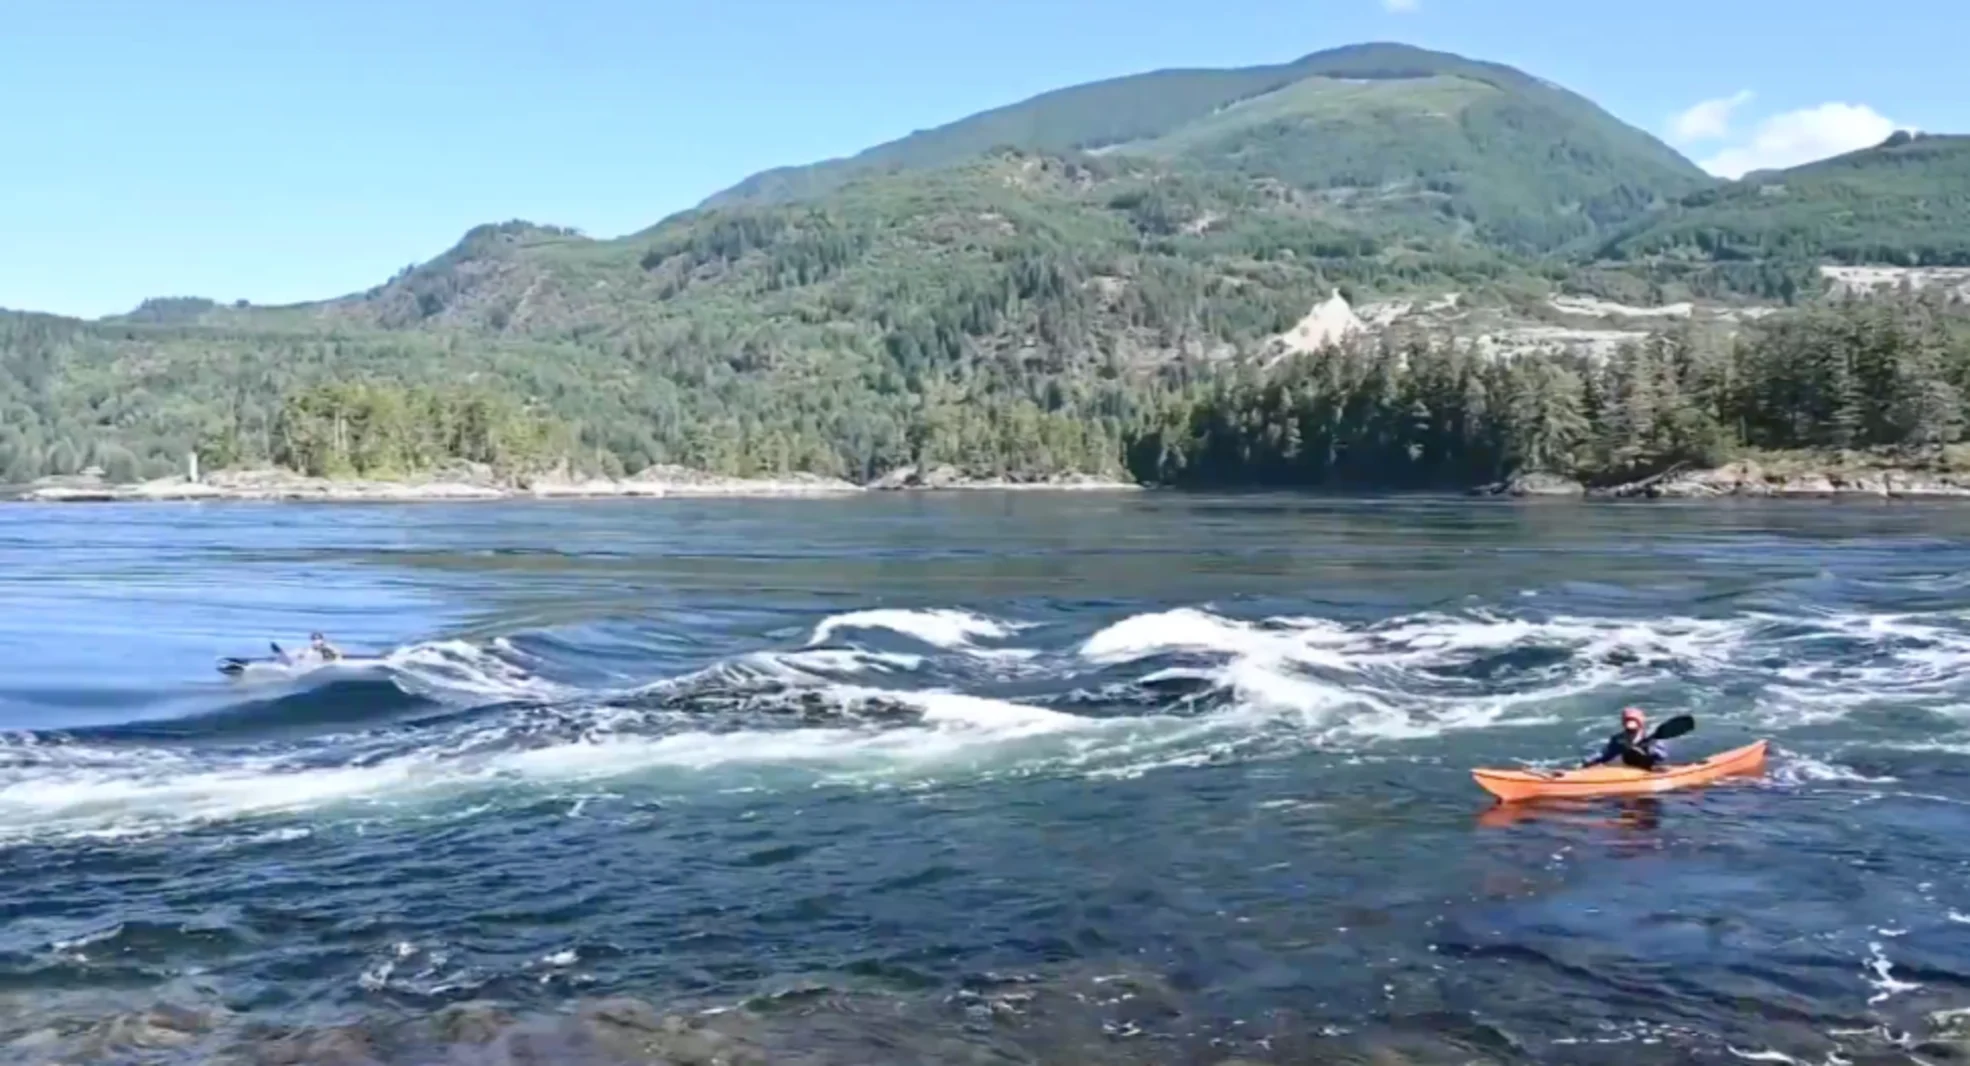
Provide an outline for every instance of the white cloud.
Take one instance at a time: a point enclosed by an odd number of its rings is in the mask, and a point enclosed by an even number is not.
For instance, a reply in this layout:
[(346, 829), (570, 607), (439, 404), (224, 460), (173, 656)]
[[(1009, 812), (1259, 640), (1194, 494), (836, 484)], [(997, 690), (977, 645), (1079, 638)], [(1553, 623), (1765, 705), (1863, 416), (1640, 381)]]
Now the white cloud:
[(1730, 96), (1702, 101), (1672, 118), (1670, 129), (1673, 139), (1684, 144), (1708, 140), (1720, 140), (1728, 136), (1734, 112), (1753, 98), (1751, 90), (1742, 90)]
[(1407, 13), (1416, 11), (1420, 5), (1420, 0), (1383, 0), (1383, 5), (1388, 12), (1399, 13)]
[(1879, 144), (1898, 128), (1896, 123), (1866, 105), (1833, 102), (1782, 113), (1763, 119), (1747, 140), (1727, 146), (1699, 164), (1710, 173), (1734, 179), (1754, 170), (1789, 167)]

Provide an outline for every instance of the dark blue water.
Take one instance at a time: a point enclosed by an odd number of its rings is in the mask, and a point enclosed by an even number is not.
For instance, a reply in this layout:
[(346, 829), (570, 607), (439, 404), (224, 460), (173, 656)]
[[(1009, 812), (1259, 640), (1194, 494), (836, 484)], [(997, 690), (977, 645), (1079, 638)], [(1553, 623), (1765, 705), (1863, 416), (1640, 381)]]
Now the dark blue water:
[[(1939, 1061), (1970, 990), (1970, 510), (1951, 505), (1611, 505), (1139, 495), (988, 494), (832, 500), (493, 505), (10, 507), (0, 510), (0, 1048), (9, 1062), (697, 1062), (595, 1037), (598, 1003), (624, 996), (730, 1044), (702, 1061), (1533, 1062)], [(1562, 764), (1596, 745), (1626, 703), (1699, 717), (1689, 758), (1766, 736), (1775, 749), (1764, 777), (1655, 798), (1495, 812), (1468, 776), (1473, 765)], [(368, 663), (228, 681), (213, 664), (320, 630)]]

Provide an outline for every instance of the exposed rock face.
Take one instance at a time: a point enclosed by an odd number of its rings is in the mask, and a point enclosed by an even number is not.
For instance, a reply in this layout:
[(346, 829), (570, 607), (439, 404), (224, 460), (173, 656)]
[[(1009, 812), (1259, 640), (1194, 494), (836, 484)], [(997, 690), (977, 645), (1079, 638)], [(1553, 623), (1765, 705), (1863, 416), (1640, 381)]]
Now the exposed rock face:
[(1970, 472), (1923, 468), (1919, 461), (1906, 466), (1880, 465), (1833, 459), (1818, 463), (1781, 458), (1778, 465), (1767, 465), (1755, 459), (1738, 460), (1711, 469), (1675, 468), (1653, 476), (1616, 485), (1587, 488), (1564, 476), (1535, 471), (1471, 489), (1470, 495), (1525, 497), (1545, 496), (1644, 499), (1769, 498), (1828, 499), (1836, 498), (1873, 499), (1970, 497)]
[(1339, 291), (1335, 289), (1329, 299), (1315, 306), (1292, 328), (1276, 339), (1288, 352), (1303, 354), (1317, 351), (1329, 344), (1338, 344), (1351, 336), (1363, 333), (1366, 327)]
[(1504, 481), (1473, 489), (1473, 495), (1503, 495), (1515, 497), (1580, 497), (1586, 492), (1585, 488), (1580, 482), (1558, 475), (1540, 472), (1532, 472), (1514, 476)]
[(1141, 488), (1135, 484), (1088, 474), (1059, 474), (1040, 478), (1026, 479), (991, 476), (970, 476), (947, 463), (924, 469), (908, 465), (894, 470), (869, 485), (870, 489), (886, 491), (913, 490), (1007, 490), (1036, 489), (1079, 490), (1128, 490)]
[(1828, 284), (1830, 296), (1870, 296), (1885, 291), (1891, 291), (1905, 285), (1917, 291), (1939, 289), (1958, 299), (1970, 300), (1970, 267), (1921, 267), (1851, 266), (1821, 265), (1818, 273)]

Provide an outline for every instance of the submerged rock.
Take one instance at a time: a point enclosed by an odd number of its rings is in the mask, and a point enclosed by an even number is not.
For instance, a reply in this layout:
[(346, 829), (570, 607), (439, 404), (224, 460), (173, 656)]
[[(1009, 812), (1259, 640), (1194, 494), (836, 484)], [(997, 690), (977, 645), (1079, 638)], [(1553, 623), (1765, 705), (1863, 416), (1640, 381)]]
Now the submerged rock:
[(212, 1029), (216, 1018), (213, 1014), (169, 1004), (161, 1004), (144, 1011), (107, 1018), (85, 1034), (80, 1043), (86, 1054), (104, 1055), (119, 1050), (181, 1048), (192, 1044)]
[(497, 1002), (473, 1001), (450, 1005), (424, 1017), (383, 1019), (316, 1030), (291, 1030), (234, 1037), (224, 1053), (195, 1059), (218, 1066), (481, 1066), (765, 1066), (771, 1058), (761, 1046), (743, 1036), (719, 1030), (714, 1023), (727, 1017), (736, 1024), (743, 1017), (736, 1014), (715, 1019), (665, 1012), (638, 998), (621, 996), (575, 1003), (565, 1010), (520, 1014)]
[(220, 1061), (232, 1066), (367, 1066), (383, 1066), (371, 1037), (360, 1028), (351, 1026), (273, 1038), (236, 1049)]
[[(1318, 1012), (1269, 1011), (1230, 1023), (1201, 1011), (1188, 977), (1111, 965), (1062, 974), (978, 974), (922, 995), (820, 985), (727, 1008), (665, 1007), (628, 995), (575, 1000), (555, 1010), (473, 999), (406, 1016), (400, 1004), (355, 1022), (316, 1027), (261, 1021), (229, 1028), (233, 1015), (167, 1006), (105, 1018), (72, 1040), (78, 1029), (67, 1023), (27, 1031), (5, 1046), (0, 1061), (28, 1066), (93, 1063), (157, 1066), (645, 1066), (1038, 1066), (1056, 1063), (1099, 1066), (1512, 1066), (1542, 1060), (1508, 1033), (1463, 1011), (1445, 1010), (1355, 1018), (1342, 1027)], [(1641, 1066), (1687, 1061), (1685, 1049), (1667, 1046), (1623, 1057)], [(1949, 1062), (1956, 1026), (1947, 1019), (1933, 1025), (1928, 1046)]]
[(487, 1044), (493, 1042), (505, 1030), (514, 1024), (514, 1016), (498, 1005), (482, 1001), (471, 1001), (447, 1006), (440, 1010), (432, 1020), (432, 1028), (444, 1042), (451, 1044)]
[(642, 1000), (626, 996), (619, 996), (586, 1003), (577, 1008), (577, 1017), (588, 1025), (650, 1033), (665, 1031), (667, 1019), (652, 1005)]

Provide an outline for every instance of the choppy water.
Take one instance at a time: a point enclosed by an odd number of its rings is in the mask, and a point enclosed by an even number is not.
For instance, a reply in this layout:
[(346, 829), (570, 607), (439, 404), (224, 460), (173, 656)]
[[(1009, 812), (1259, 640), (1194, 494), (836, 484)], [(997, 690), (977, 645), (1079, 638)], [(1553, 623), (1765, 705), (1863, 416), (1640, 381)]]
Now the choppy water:
[[(1606, 505), (1017, 494), (856, 500), (487, 505), (7, 507), (0, 516), (0, 1052), (17, 1062), (603, 1061), (597, 1045), (537, 1054), (508, 1029), (617, 994), (708, 1018), (767, 1061), (1308, 1062), (1912, 1062), (1950, 1050), (1932, 1013), (1970, 1006), (1970, 510), (1954, 505)], [(1701, 719), (1681, 755), (1773, 738), (1767, 777), (1684, 794), (1501, 817), (1469, 781), (1472, 765), (1561, 764), (1592, 747), (1625, 702)], [(229, 683), (212, 663), (317, 629), (382, 664), (291, 679)], [(439, 1035), (413, 1049), (388, 1028), (435, 1018)], [(346, 1037), (311, 1060), (295, 1033)], [(460, 1003), (499, 1018), (461, 1033)], [(192, 1020), (145, 1029), (143, 1010)]]

